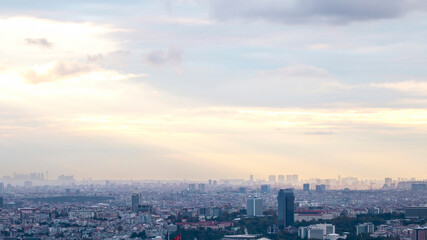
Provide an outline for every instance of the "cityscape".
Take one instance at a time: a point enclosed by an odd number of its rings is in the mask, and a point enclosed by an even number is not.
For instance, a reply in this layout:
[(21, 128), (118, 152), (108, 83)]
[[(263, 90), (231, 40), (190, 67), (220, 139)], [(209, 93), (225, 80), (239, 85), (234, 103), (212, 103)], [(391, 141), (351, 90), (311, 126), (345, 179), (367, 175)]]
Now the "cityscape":
[(427, 240), (427, 0), (89, 0), (0, 0), (0, 240), (346, 240)]
[(150, 180), (142, 181), (124, 180), (120, 181), (108, 180), (75, 180), (73, 176), (60, 175), (55, 179), (47, 179), (43, 173), (15, 174), (11, 176), (4, 176), (0, 183), (0, 238), (5, 239), (174, 239), (178, 236), (184, 239), (324, 239), (332, 240), (343, 239), (424, 239), (427, 234), (427, 179), (406, 179), (360, 180), (354, 177), (343, 177), (339, 176), (335, 179), (299, 179), (297, 175), (271, 175), (264, 179), (256, 179), (252, 174), (246, 179), (210, 179), (206, 181), (172, 181)]

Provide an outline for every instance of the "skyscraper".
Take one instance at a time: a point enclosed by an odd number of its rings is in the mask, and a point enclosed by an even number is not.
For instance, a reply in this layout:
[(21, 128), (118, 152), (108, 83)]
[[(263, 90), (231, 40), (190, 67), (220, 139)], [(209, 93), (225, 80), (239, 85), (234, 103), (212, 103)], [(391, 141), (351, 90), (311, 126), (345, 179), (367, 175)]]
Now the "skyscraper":
[(316, 185), (316, 192), (322, 192), (326, 191), (326, 185), (322, 184), (318, 185)]
[(388, 186), (391, 186), (392, 182), (392, 178), (387, 177), (387, 179), (386, 177), (384, 182), (386, 182), (384, 184)]
[(278, 182), (282, 182), (282, 184), (285, 180), (285, 176), (283, 175), (278, 175)]
[(139, 193), (133, 193), (132, 196), (132, 209), (133, 211), (137, 211), (139, 206), (141, 203), (141, 194)]
[(270, 186), (265, 184), (263, 185), (261, 185), (260, 192), (263, 193), (268, 193), (270, 190)]
[(276, 175), (270, 175), (269, 177), (269, 181), (273, 183), (276, 182)]
[(303, 191), (310, 191), (310, 186), (307, 182), (306, 184), (303, 184)]
[(298, 184), (299, 178), (297, 177), (299, 176), (295, 174), (293, 175), (292, 176), (292, 183), (294, 184)]
[(254, 197), (252, 198), (248, 198), (247, 201), (247, 207), (246, 205), (247, 211), (247, 215), (250, 216), (262, 216), (263, 214), (263, 199)]
[(294, 224), (294, 201), (295, 197), (294, 196), (293, 189), (287, 188), (289, 189), (281, 189), (278, 194), (277, 201), (278, 199), (278, 223), (279, 227), (283, 228)]
[(201, 183), (198, 185), (198, 187), (200, 192), (204, 193), (206, 190), (206, 188), (205, 184)]
[(0, 208), (3, 208), (3, 197), (0, 196)]

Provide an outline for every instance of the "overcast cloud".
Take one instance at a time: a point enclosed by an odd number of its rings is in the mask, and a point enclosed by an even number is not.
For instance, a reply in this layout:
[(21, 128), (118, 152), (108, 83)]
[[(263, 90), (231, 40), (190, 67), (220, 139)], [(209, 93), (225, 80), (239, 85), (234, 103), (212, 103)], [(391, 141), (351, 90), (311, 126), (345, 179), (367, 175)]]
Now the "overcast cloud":
[(345, 24), (356, 21), (362, 21), (397, 18), (402, 17), (407, 14), (414, 11), (425, 11), (426, 4), (421, 0), (368, 0), (352, 1), (330, 0), (267, 0), (263, 1), (257, 0), (237, 0), (233, 1), (221, 0), (210, 0), (211, 13), (217, 19), (225, 21), (230, 20), (239, 20), (248, 21), (261, 20), (286, 24), (304, 24), (308, 23), (317, 24)]
[(106, 1), (52, 1), (2, 1), (0, 24), (0, 47), (0, 157), (9, 160), (0, 169), (0, 176), (15, 172), (46, 171), (53, 175), (74, 174), (76, 178), (165, 179), (246, 178), (250, 173), (261, 179), (271, 174), (298, 174), (302, 177), (329, 177), (355, 175), (365, 178), (406, 177), (425, 177), (426, 162), (427, 122), (427, 24), (426, 2), (419, 0), (369, 0), (353, 1), (331, 0), (236, 0)]

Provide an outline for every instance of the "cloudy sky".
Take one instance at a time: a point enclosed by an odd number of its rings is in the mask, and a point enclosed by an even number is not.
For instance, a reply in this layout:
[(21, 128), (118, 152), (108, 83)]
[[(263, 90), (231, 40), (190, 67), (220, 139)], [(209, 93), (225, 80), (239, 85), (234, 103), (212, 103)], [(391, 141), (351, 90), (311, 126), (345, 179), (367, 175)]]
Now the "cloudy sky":
[(366, 0), (352, 1), (330, 0), (171, 0), (136, 1), (88, 0), (56, 1), (1, 0), (0, 13), (0, 175), (39, 171), (50, 175), (73, 174), (78, 178), (109, 179), (187, 179), (247, 178), (251, 173), (257, 178), (265, 178), (270, 174), (299, 174), (301, 178), (352, 176), (364, 178), (403, 177), (427, 178), (427, 5), (425, 0)]

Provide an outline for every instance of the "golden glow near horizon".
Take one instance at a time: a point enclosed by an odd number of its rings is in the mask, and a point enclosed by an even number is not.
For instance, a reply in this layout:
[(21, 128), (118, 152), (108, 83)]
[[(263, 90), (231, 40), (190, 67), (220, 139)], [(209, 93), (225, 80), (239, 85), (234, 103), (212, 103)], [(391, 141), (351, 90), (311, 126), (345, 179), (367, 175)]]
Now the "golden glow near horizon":
[[(3, 58), (0, 62), (0, 103), (2, 114), (0, 121), (0, 143), (4, 152), (2, 158), (8, 160), (0, 171), (0, 175), (12, 174), (18, 167), (26, 171), (55, 171), (85, 177), (102, 178), (167, 179), (246, 178), (250, 173), (263, 178), (270, 174), (289, 174), (296, 173), (305, 178), (316, 177), (334, 177), (338, 174), (368, 178), (396, 177), (400, 176), (426, 178), (426, 153), (427, 109), (420, 107), (372, 107), (339, 105), (320, 107), (260, 107), (242, 104), (213, 103), (209, 101), (199, 101), (190, 95), (184, 96), (154, 86), (145, 70), (129, 72), (110, 66), (124, 64), (118, 56), (125, 53), (120, 48), (127, 40), (110, 37), (112, 33), (133, 31), (104, 24), (52, 20), (30, 17), (0, 18), (0, 27), (3, 32), (0, 38), (1, 52)], [(425, 95), (426, 83), (419, 81), (409, 81), (397, 83), (365, 84), (365, 88), (388, 89), (404, 92), (414, 91), (417, 96)], [(316, 82), (322, 90), (329, 76), (318, 69), (305, 67), (303, 69), (322, 73), (322, 81)], [(95, 58), (109, 55), (111, 63), (98, 63)], [(286, 76), (295, 76), (294, 67), (285, 71)], [(316, 44), (314, 50), (324, 49), (325, 44)], [(172, 50), (166, 56), (173, 58)], [(304, 80), (307, 76), (297, 78)]]

